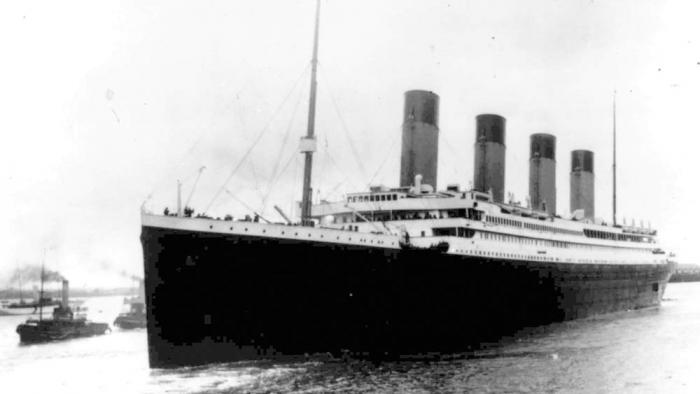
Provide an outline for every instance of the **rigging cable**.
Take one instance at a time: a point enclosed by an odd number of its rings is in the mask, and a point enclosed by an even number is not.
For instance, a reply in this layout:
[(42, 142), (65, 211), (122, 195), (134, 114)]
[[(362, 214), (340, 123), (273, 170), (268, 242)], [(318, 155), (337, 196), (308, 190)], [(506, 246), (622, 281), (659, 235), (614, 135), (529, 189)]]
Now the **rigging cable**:
[[(389, 151), (387, 151), (382, 162), (368, 183), (372, 184), (374, 180), (377, 176), (386, 163), (389, 157), (391, 157), (391, 154), (396, 146), (397, 139), (399, 138), (400, 134), (401, 133), (396, 133), (393, 138), (390, 135), (391, 141), (392, 139), (391, 144), (389, 148)], [(385, 144), (383, 144), (379, 146), (385, 146)]]
[[(270, 190), (273, 190), (272, 189), (279, 179), (284, 172), (286, 171), (290, 164), (297, 155), (298, 154), (295, 150), (292, 154), (277, 176), (273, 179), (270, 186)], [(269, 192), (268, 194), (263, 201), (263, 207), (261, 211), (264, 213), (266, 209), (268, 197), (269, 197)]]
[[(457, 159), (458, 160), (454, 162), (461, 162), (462, 160), (460, 156), (456, 153), (453, 147), (449, 142), (446, 137), (446, 133), (443, 131), (440, 138), (444, 142), (443, 146), (446, 146), (448, 151), (450, 152), (455, 159)], [(455, 166), (448, 166), (448, 167), (451, 171), (453, 175), (456, 179), (460, 179), (461, 178), (459, 174), (457, 173), (456, 168)], [(437, 193), (437, 185), (435, 185), (435, 190)]]
[[(300, 156), (301, 155), (294, 155), (291, 157), (295, 158), (292, 160), (293, 164), (292, 170), (293, 174), (293, 179), (297, 179), (299, 171), (300, 163), (299, 164)], [(295, 214), (296, 211), (295, 208), (297, 200), (294, 197), (298, 195), (296, 191), (292, 190), (291, 202), (290, 211), (293, 216), (297, 216)]]
[[(327, 148), (328, 153), (327, 156), (330, 162), (341, 174), (345, 173), (336, 162), (333, 158), (333, 156), (330, 152), (330, 148), (328, 146)], [(362, 187), (357, 185), (356, 181), (351, 179), (352, 178), (346, 178), (345, 181), (349, 181), (351, 183), (352, 187), (356, 188), (356, 189), (361, 191)]]
[(330, 195), (331, 197), (333, 193), (337, 191), (338, 188), (344, 184), (345, 184), (345, 180), (338, 182), (326, 195), (327, 198), (325, 199), (330, 199)]
[[(146, 207), (146, 205), (151, 199), (156, 190), (160, 187), (160, 183), (144, 200), (141, 205), (141, 210), (144, 211), (148, 211)], [(203, 166), (201, 167), (197, 171), (193, 171), (186, 176), (181, 180), (180, 180), (183, 184), (193, 177), (196, 174), (200, 171)], [(197, 180), (199, 179), (199, 175), (198, 174)], [(191, 197), (192, 193), (191, 195), (190, 193), (190, 199)], [(160, 182), (163, 183), (165, 182)]]
[(244, 202), (227, 189), (224, 189), (225, 192), (234, 199), (241, 204), (255, 215), (263, 220), (268, 223), (272, 223), (260, 214), (258, 213)]
[(253, 178), (254, 186), (255, 190), (259, 195), (260, 198), (264, 198), (264, 194), (261, 189), (258, 181), (258, 177), (254, 162), (252, 160), (248, 162)]
[[(323, 155), (320, 156), (320, 160), (319, 165), (320, 169), (317, 174), (317, 179), (315, 191), (317, 196), (317, 201), (320, 201), (322, 198), (321, 193), (322, 189), (321, 185), (326, 186), (326, 181), (329, 177), (329, 167), (330, 156), (329, 152), (328, 145), (327, 133), (323, 135)], [(331, 173), (330, 177), (332, 177)]]
[[(355, 146), (351, 137), (345, 121), (340, 112), (339, 107), (335, 98), (332, 92), (331, 86), (325, 78), (323, 71), (320, 76), (327, 87), (328, 85), (328, 92), (335, 111), (339, 119), (342, 128), (344, 132), (350, 146), (352, 152), (359, 168), (363, 179), (367, 179), (366, 175), (366, 171), (363, 164), (359, 154)], [(320, 66), (319, 69), (323, 69)]]
[[(176, 173), (185, 162), (185, 158), (192, 154), (202, 141), (206, 135), (208, 135), (212, 126), (217, 119), (213, 116), (212, 116), (207, 126), (203, 128), (204, 120), (200, 122), (200, 126), (194, 129), (200, 129), (200, 132), (197, 138), (190, 146), (185, 153), (181, 155), (180, 159), (176, 161), (177, 164), (170, 170), (160, 183), (157, 183), (153, 190), (148, 195), (142, 206), (146, 203), (159, 188), (169, 180), (170, 176), (174, 173)], [(230, 111), (232, 104), (235, 100), (231, 100), (230, 102), (226, 102), (221, 111), (223, 113)], [(248, 82), (246, 81), (240, 89), (233, 95), (237, 97), (247, 86)], [(227, 82), (225, 82), (222, 87), (226, 86)]]
[[(268, 187), (267, 193), (263, 196), (263, 206), (262, 210), (263, 214), (266, 208), (269, 197), (270, 196), (277, 179), (284, 171), (284, 169), (278, 173), (279, 166), (281, 162), (282, 158), (282, 154), (291, 133), (292, 128), (302, 96), (301, 90), (293, 109), (291, 118), (288, 125), (277, 155), (277, 159), (273, 168), (272, 173), (272, 178)], [(293, 155), (298, 154), (294, 150)], [(288, 166), (289, 162), (284, 167)]]
[(269, 128), (272, 121), (280, 111), (305, 74), (309, 66), (307, 65), (297, 79), (290, 90), (277, 108), (276, 108), (271, 117), (263, 128), (259, 133), (257, 137), (233, 169), (227, 178), (206, 207), (205, 212), (207, 212), (212, 205), (222, 192), (223, 192), (227, 185), (253, 150), (261, 140), (265, 133)]
[(199, 181), (202, 173), (206, 167), (205, 166), (201, 166), (198, 171), (198, 174), (196, 179), (185, 203), (185, 207), (189, 207), (189, 204)]
[[(341, 175), (343, 172), (335, 162), (331, 154), (327, 138), (325, 138), (325, 149), (324, 154), (325, 152), (324, 158), (326, 161), (326, 163), (330, 163)], [(323, 198), (319, 197), (319, 199), (332, 200), (332, 194), (336, 192), (339, 187), (347, 182), (349, 178), (345, 177), (333, 187), (329, 191), (325, 193)], [(354, 181), (349, 182), (355, 186)], [(324, 166), (322, 170), (327, 170)], [(324, 181), (327, 178), (323, 177)]]

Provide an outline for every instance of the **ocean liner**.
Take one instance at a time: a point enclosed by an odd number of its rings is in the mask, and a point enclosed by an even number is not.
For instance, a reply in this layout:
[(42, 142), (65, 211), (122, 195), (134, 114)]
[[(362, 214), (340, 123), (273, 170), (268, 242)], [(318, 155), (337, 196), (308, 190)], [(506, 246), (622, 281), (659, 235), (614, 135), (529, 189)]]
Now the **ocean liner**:
[(151, 367), (166, 367), (262, 358), (293, 358), (319, 354), (341, 357), (402, 358), (461, 354), (486, 341), (494, 341), (521, 328), (616, 311), (659, 305), (673, 266), (651, 227), (606, 223), (594, 217), (594, 172), (593, 151), (571, 152), (570, 215), (558, 216), (556, 208), (556, 138), (548, 134), (532, 134), (530, 142), (529, 203), (521, 204), (504, 198), (505, 118), (490, 113), (476, 116), (473, 187), (464, 190), (455, 184), (437, 191), (437, 170), (439, 97), (433, 92), (414, 90), (406, 92), (403, 118), (400, 187), (376, 187), (350, 194), (341, 202), (311, 204), (312, 157), (316, 147), (314, 130), (319, 8), (317, 4), (308, 129), (299, 146), (306, 159), (300, 223), (263, 223), (256, 220), (216, 219), (183, 214), (180, 205), (174, 213), (154, 214), (143, 210), (141, 239), (144, 257), (149, 358)]

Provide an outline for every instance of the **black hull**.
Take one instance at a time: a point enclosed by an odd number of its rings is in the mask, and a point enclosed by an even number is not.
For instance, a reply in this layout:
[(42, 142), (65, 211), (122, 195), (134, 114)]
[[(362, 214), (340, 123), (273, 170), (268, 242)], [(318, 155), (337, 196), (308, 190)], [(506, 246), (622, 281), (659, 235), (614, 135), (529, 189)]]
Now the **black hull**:
[(25, 344), (50, 342), (105, 334), (109, 327), (106, 323), (77, 322), (58, 322), (50, 321), (37, 321), (20, 324), (16, 330), (20, 337), (20, 342)]
[(126, 315), (121, 315), (116, 318), (113, 324), (118, 327), (122, 329), (131, 329), (146, 328), (146, 320), (145, 316), (141, 315), (134, 315), (124, 314)]
[(530, 262), (447, 255), (437, 250), (407, 250), (173, 230), (143, 226), (142, 231), (147, 302), (149, 358), (151, 367), (167, 367), (260, 358), (285, 358), (318, 353), (367, 357), (397, 357), (408, 355), (452, 354), (466, 351), (480, 343), (497, 340), (522, 328), (602, 313), (659, 305), (671, 269), (670, 265), (609, 265)]

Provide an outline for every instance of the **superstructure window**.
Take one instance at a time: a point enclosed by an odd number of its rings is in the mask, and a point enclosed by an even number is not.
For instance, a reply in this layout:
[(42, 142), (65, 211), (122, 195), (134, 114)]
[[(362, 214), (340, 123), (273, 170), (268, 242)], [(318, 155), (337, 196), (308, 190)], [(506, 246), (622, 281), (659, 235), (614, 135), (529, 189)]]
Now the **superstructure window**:
[(465, 228), (462, 227), (458, 228), (458, 236), (460, 237), (467, 238), (471, 238), (474, 236), (475, 232), (473, 229)]
[(478, 210), (473, 208), (469, 208), (467, 212), (468, 215), (468, 219), (477, 221), (481, 221), (483, 216), (483, 211)]
[(653, 242), (652, 238), (636, 235), (621, 233), (615, 233), (597, 230), (584, 229), (584, 235), (589, 238), (605, 239), (621, 241), (626, 241), (637, 242), (641, 243), (644, 242), (648, 243)]
[(451, 227), (449, 228), (433, 228), (433, 235), (436, 236), (456, 236), (457, 234), (457, 228)]

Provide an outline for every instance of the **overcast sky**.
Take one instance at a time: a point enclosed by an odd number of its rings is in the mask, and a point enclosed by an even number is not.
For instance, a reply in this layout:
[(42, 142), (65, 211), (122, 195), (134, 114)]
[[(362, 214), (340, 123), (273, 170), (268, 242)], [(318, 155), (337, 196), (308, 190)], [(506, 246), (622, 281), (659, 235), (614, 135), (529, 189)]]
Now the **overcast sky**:
[[(62, 272), (78, 286), (130, 284), (116, 272), (142, 273), (139, 209), (142, 203), (155, 212), (176, 204), (176, 180), (183, 180), (183, 197), (197, 210), (215, 215), (246, 215), (251, 207), (278, 221), (274, 203), (290, 212), (301, 191), (301, 155), (296, 152), (299, 136), (305, 132), (314, 0), (198, 1), (34, 1), (0, 4), (0, 131), (0, 205), (4, 214), (0, 227), (0, 284), (18, 266), (41, 262), (42, 249), (47, 248), (47, 265)], [(648, 220), (659, 230), (660, 240), (679, 255), (681, 263), (699, 263), (695, 234), (699, 223), (698, 190), (700, 75), (700, 26), (694, 1), (435, 1), (322, 0), (318, 118), (319, 147), (314, 168), (315, 198), (334, 199), (372, 184), (398, 185), (403, 92), (412, 89), (432, 90), (441, 97), (438, 187), (457, 182), (466, 187), (472, 181), (475, 116), (486, 111), (507, 117), (506, 188), (523, 201), (527, 192), (529, 134), (544, 131), (557, 135), (558, 213), (568, 214), (570, 149), (595, 150), (596, 215), (609, 220), (612, 212), (612, 95), (617, 89), (618, 127), (618, 216)], [(193, 190), (200, 167), (206, 167)]]

